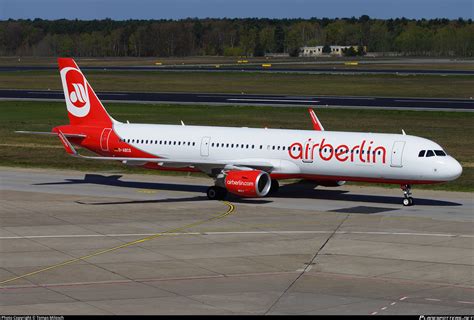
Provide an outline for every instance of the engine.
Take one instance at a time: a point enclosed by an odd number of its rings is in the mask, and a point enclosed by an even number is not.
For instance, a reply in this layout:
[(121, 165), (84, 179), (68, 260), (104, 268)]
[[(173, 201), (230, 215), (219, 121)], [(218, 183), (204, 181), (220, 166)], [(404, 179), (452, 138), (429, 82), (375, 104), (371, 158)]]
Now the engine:
[(242, 197), (264, 197), (269, 193), (271, 185), (271, 179), (268, 173), (258, 170), (250, 170), (240, 171), (234, 170), (236, 171), (229, 171), (226, 176), (225, 181), (225, 187), (229, 192)]

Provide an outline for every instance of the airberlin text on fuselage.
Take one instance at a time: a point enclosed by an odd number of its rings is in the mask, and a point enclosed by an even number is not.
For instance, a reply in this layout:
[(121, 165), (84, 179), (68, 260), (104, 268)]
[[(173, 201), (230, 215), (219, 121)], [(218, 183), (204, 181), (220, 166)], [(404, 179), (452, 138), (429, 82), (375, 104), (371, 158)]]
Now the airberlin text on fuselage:
[(327, 143), (325, 137), (318, 143), (314, 143), (310, 137), (304, 144), (297, 142), (290, 145), (288, 152), (291, 158), (297, 160), (297, 159), (305, 161), (309, 160), (311, 161), (315, 159), (315, 155), (324, 161), (329, 161), (333, 158), (341, 162), (351, 161), (352, 162), (358, 161), (364, 163), (377, 163), (377, 161), (386, 162), (386, 149), (382, 146), (375, 146), (373, 141), (362, 140), (360, 144), (354, 146), (350, 146), (345, 144), (334, 146), (330, 143)]

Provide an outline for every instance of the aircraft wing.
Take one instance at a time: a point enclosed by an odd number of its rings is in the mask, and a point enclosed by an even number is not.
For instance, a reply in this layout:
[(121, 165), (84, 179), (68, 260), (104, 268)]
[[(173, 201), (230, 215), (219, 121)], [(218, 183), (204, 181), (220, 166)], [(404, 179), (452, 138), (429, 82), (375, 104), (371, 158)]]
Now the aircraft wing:
[(88, 156), (80, 155), (62, 132), (60, 130), (57, 134), (66, 150), (67, 153), (75, 157), (94, 160), (119, 161), (123, 162), (124, 164), (139, 165), (147, 163), (156, 163), (160, 166), (169, 167), (175, 167), (179, 168), (186, 167), (195, 167), (207, 172), (209, 172), (213, 169), (231, 169), (238, 170), (259, 169), (265, 171), (270, 171), (275, 167), (270, 163), (261, 161), (247, 160), (232, 160), (184, 159), (152, 158), (117, 157)]
[(324, 131), (324, 128), (316, 115), (313, 109), (309, 108), (308, 110), (310, 115), (313, 126), (313, 129), (317, 131)]

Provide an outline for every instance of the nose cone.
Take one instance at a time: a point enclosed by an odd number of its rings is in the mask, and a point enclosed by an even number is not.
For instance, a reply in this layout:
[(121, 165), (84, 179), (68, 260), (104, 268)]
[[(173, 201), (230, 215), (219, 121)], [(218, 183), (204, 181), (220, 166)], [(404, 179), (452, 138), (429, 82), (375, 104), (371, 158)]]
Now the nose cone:
[(463, 170), (462, 167), (459, 162), (455, 159), (451, 157), (448, 158), (450, 158), (448, 162), (447, 160), (446, 175), (446, 177), (448, 181), (454, 180), (458, 178), (462, 173)]

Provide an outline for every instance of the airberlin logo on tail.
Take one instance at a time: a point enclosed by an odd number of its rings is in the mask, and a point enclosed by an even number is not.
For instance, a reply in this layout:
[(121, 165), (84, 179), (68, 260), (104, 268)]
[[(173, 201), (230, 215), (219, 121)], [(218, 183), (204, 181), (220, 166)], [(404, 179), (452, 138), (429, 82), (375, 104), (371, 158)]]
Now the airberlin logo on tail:
[(61, 76), (65, 97), (67, 108), (69, 112), (73, 115), (77, 117), (85, 117), (89, 113), (90, 109), (90, 103), (89, 96), (87, 88), (87, 82), (85, 78), (82, 73), (78, 70), (71, 67), (67, 67), (61, 70)]

